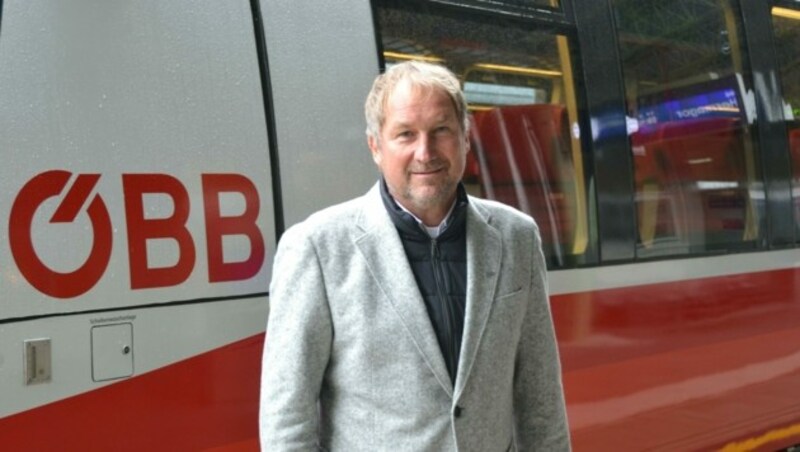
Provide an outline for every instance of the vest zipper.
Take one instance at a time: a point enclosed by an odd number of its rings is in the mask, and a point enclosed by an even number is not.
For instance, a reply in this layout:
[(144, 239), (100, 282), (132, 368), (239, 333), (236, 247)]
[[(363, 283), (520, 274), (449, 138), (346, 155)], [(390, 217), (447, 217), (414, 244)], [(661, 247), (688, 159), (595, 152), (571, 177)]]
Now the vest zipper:
[(448, 363), (448, 367), (452, 373), (451, 378), (455, 381), (456, 374), (457, 370), (456, 365), (457, 356), (456, 356), (454, 335), (453, 328), (454, 321), (453, 316), (453, 310), (443, 286), (443, 279), (439, 254), (438, 243), (436, 239), (431, 239), (431, 259), (437, 293), (437, 298), (439, 301), (443, 316), (444, 324), (444, 335), (445, 343), (443, 348), (448, 351), (445, 357)]

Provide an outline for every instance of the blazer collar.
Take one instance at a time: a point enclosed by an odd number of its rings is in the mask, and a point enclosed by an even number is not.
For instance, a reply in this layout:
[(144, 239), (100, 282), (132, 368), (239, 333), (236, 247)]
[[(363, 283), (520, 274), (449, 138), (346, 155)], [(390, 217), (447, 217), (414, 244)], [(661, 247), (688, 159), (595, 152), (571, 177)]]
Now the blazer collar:
[(502, 259), (502, 236), (493, 225), (490, 213), (472, 198), (468, 204), (467, 217), (467, 289), (465, 323), (455, 388), (455, 400), (459, 398), (466, 385), (470, 373), (474, 364), (482, 336), (485, 329), (496, 293)]
[(372, 275), (393, 308), (416, 347), (444, 390), (452, 397), (453, 387), (430, 320), (427, 313), (421, 294), (418, 288), (397, 231), (382, 202), (379, 187), (377, 183), (364, 197), (361, 212), (355, 223), (358, 231), (353, 241), (367, 262)]

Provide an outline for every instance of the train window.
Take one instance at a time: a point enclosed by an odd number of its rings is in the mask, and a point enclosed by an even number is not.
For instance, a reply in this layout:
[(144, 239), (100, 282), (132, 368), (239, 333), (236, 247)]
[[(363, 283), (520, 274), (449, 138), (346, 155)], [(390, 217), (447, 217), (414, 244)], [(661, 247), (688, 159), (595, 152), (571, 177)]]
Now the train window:
[(749, 73), (745, 66), (748, 57), (741, 36), (740, 17), (730, 0), (665, 2), (654, 0), (613, 0), (626, 94), (628, 133), (633, 156), (638, 229), (637, 256), (642, 258), (666, 255), (711, 252), (754, 247), (759, 233), (759, 209), (763, 209), (753, 138), (749, 130), (742, 75)]
[(475, 195), (507, 203), (533, 216), (539, 225), (549, 266), (560, 267), (579, 265), (592, 259), (594, 246), (588, 216), (588, 200), (578, 122), (577, 103), (570, 52), (571, 40), (566, 36), (539, 30), (532, 26), (490, 16), (470, 17), (467, 13), (455, 16), (424, 6), (408, 7), (409, 2), (379, 1), (376, 11), (386, 67), (408, 58), (442, 62), (461, 78), (471, 113), (471, 148), (464, 180), (468, 190)]
[(800, 229), (800, 70), (800, 18), (800, 10), (777, 7), (773, 7), (772, 12), (776, 52), (779, 64), (784, 102), (784, 114), (786, 121), (790, 151), (792, 160), (793, 188), (793, 196), (795, 208), (795, 226)]

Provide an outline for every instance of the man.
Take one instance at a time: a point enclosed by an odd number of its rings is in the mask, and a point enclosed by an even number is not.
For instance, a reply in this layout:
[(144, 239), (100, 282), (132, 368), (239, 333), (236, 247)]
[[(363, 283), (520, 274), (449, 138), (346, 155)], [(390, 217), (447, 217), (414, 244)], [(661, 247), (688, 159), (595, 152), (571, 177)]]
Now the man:
[(457, 79), (447, 69), (426, 63), (410, 62), (397, 65), (376, 79), (366, 103), (368, 145), (383, 177), (365, 196), (320, 212), (284, 233), (277, 252), (270, 292), (270, 309), (263, 365), (260, 423), (262, 448), (271, 451), (322, 449), (332, 451), (557, 451), (570, 449), (557, 352), (546, 292), (545, 269), (538, 230), (531, 218), (498, 203), (468, 197), (460, 183), (469, 146), (466, 104)]

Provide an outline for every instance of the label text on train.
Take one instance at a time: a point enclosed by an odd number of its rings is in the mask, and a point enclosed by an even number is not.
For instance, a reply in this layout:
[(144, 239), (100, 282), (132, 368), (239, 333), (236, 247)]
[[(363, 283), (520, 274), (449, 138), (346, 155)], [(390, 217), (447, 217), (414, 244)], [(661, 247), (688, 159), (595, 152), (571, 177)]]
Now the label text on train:
[[(88, 259), (72, 272), (61, 272), (51, 269), (36, 252), (32, 235), (32, 225), (37, 209), (48, 199), (61, 195), (74, 175), (67, 171), (51, 170), (36, 175), (22, 187), (12, 206), (9, 222), (9, 233), (11, 252), (20, 272), (32, 286), (43, 293), (58, 298), (73, 298), (85, 293), (97, 284), (109, 265), (113, 244), (112, 222), (104, 198), (98, 192), (89, 200), (101, 174), (79, 174), (63, 196), (61, 202), (50, 219), (50, 223), (72, 223), (84, 207), (90, 220), (93, 240)], [(191, 206), (189, 193), (181, 181), (167, 174), (123, 174), (121, 180), (124, 204), (131, 290), (175, 286), (187, 280), (195, 267), (195, 243), (187, 225)], [(252, 181), (240, 174), (201, 174), (208, 273), (210, 283), (245, 280), (255, 276), (263, 265), (265, 254), (263, 237), (256, 223), (260, 204), (258, 192)], [(148, 258), (147, 241), (153, 239), (169, 239), (178, 244), (178, 260), (172, 266), (152, 267)], [(223, 261), (223, 237), (230, 235), (244, 236), (250, 243), (250, 255), (242, 261), (228, 262)], [(170, 216), (163, 218), (148, 218), (145, 214), (145, 195), (167, 196), (174, 208)], [(245, 199), (244, 213), (234, 216), (222, 216), (220, 198), (223, 193), (236, 193)]]

